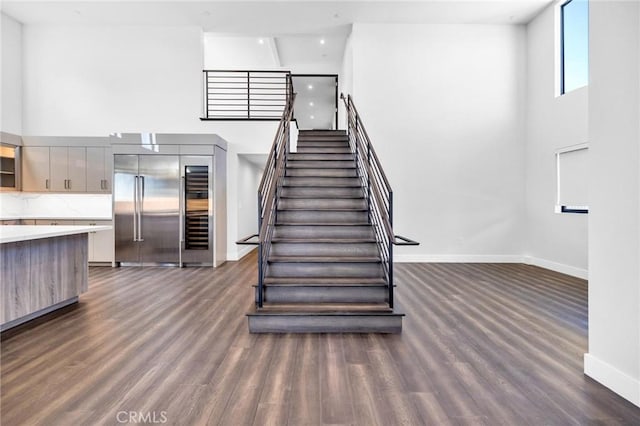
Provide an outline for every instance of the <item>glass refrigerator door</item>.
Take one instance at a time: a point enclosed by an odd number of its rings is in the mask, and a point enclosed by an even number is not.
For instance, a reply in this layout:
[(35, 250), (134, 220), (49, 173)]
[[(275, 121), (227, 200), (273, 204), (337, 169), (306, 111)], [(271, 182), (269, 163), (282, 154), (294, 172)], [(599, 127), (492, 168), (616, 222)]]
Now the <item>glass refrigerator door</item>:
[(209, 175), (210, 173), (209, 166), (185, 166), (185, 213), (184, 224), (185, 250), (209, 250), (211, 242), (209, 238)]

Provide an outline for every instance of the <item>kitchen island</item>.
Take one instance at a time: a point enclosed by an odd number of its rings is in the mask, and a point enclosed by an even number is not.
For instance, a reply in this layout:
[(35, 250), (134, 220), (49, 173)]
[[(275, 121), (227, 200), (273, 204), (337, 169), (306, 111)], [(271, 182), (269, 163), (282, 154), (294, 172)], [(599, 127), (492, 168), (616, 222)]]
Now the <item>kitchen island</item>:
[(78, 301), (79, 295), (88, 289), (88, 233), (109, 230), (111, 226), (66, 226), (6, 225), (0, 227), (0, 332)]

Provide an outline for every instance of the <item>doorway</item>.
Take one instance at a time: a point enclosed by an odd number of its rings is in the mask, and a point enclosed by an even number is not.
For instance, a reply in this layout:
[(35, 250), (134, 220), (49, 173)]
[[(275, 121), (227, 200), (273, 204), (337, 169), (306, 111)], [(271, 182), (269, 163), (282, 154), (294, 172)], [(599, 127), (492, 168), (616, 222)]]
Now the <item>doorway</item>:
[(337, 129), (338, 119), (338, 75), (334, 74), (292, 74), (293, 91), (297, 93), (294, 108), (294, 117), (300, 130), (328, 130)]

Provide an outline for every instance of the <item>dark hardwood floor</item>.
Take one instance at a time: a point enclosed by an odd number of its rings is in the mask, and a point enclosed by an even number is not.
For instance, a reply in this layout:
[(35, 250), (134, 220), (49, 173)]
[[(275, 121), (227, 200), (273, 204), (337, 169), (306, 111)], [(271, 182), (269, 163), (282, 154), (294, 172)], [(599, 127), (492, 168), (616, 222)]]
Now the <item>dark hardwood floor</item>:
[(587, 282), (531, 266), (510, 264), (396, 264), (397, 299), (407, 314), (402, 335), (361, 335), (355, 334), (249, 335), (245, 315), (252, 303), (252, 287), (257, 275), (255, 254), (219, 268), (90, 268), (90, 288), (77, 305), (35, 323), (3, 334), (1, 353), (1, 425), (115, 425), (129, 422), (178, 424), (265, 425), (505, 425), (640, 424), (640, 410), (582, 374), (583, 356), (587, 349)]

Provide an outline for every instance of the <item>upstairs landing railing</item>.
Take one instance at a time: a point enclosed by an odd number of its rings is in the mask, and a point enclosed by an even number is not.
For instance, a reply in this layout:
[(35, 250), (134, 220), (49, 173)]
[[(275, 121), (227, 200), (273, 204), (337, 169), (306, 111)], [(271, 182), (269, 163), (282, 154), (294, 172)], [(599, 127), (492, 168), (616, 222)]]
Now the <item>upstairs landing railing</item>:
[(227, 121), (242, 120), (276, 121), (280, 120), (289, 100), (292, 89), (291, 75), (289, 71), (240, 70), (203, 70), (203, 85), (204, 91), (202, 120), (223, 120)]

